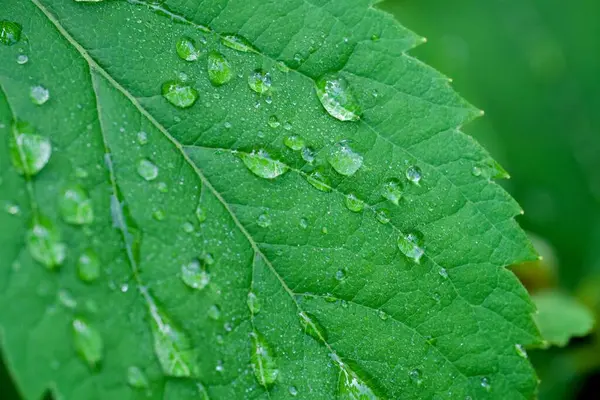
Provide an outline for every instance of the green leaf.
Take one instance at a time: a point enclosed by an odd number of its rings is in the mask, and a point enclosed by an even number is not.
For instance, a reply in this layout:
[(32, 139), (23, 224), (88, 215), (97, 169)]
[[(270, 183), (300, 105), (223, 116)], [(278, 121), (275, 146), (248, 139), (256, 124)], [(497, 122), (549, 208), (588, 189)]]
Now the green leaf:
[[(521, 348), (540, 344), (529, 296), (506, 265), (537, 258), (514, 218), (522, 210), (481, 168), (498, 164), (459, 127), (481, 114), (452, 91), (445, 77), (405, 54), (422, 40), (365, 0), (303, 1), (207, 1), (198, 9), (189, 2), (147, 3), (140, 1), (5, 0), (2, 17), (22, 25), (22, 41), (0, 47), (0, 142), (1, 200), (8, 210), (0, 215), (0, 323), (7, 362), (26, 398), (35, 398), (50, 387), (62, 398), (290, 398), (330, 399), (457, 398), (533, 398), (537, 379)], [(12, 125), (25, 120), (34, 134), (49, 139), (52, 151), (46, 163), (33, 160), (31, 174), (11, 156)], [(84, 321), (92, 334), (73, 340), (73, 321)], [(29, 97), (31, 86), (49, 91), (43, 105)], [(26, 246), (33, 231), (36, 247)]]
[(538, 309), (535, 319), (541, 334), (547, 345), (565, 346), (572, 337), (579, 337), (584, 336), (591, 332), (594, 325), (594, 316), (587, 308), (572, 297), (559, 291), (552, 291), (548, 290), (534, 295), (533, 299)]

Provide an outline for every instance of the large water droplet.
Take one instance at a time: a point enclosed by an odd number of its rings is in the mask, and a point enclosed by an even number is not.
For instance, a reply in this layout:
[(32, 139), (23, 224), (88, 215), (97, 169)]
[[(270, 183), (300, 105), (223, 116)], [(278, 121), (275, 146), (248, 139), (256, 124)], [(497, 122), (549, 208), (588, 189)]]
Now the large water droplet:
[(68, 223), (78, 225), (91, 224), (94, 219), (94, 214), (91, 200), (85, 190), (80, 185), (72, 185), (65, 188), (61, 193), (59, 200), (59, 205), (62, 217)]
[(154, 163), (147, 159), (143, 159), (138, 162), (137, 171), (140, 176), (147, 181), (152, 181), (158, 177), (159, 169)]
[(291, 135), (284, 138), (284, 142), (285, 146), (294, 151), (299, 151), (303, 149), (305, 145), (305, 143), (304, 139), (300, 136), (295, 135)]
[(230, 64), (226, 58), (221, 54), (217, 52), (213, 51), (208, 54), (207, 68), (209, 79), (212, 84), (216, 86), (220, 86), (225, 84), (231, 80), (233, 75), (232, 68)]
[(383, 185), (381, 193), (383, 197), (391, 202), (396, 205), (399, 205), (399, 202), (402, 197), (403, 191), (403, 185), (401, 181), (395, 178), (392, 178)]
[(302, 327), (307, 334), (319, 341), (327, 341), (327, 333), (324, 327), (320, 323), (315, 316), (310, 313), (306, 312), (299, 312), (300, 322)]
[(187, 264), (182, 265), (181, 270), (181, 278), (184, 283), (191, 288), (198, 290), (202, 290), (209, 284), (210, 280), (210, 275), (206, 270), (201, 264), (199, 260), (194, 260)]
[(523, 358), (528, 358), (527, 352), (526, 351), (524, 347), (520, 344), (515, 344), (515, 347), (517, 354)]
[(66, 245), (60, 241), (60, 233), (49, 219), (42, 216), (35, 220), (33, 225), (27, 234), (26, 242), (32, 258), (46, 266), (49, 270), (54, 270), (63, 263), (66, 257)]
[(252, 346), (251, 363), (257, 383), (266, 388), (272, 386), (275, 382), (279, 373), (274, 353), (270, 346), (262, 336), (256, 332), (251, 332)]
[(420, 232), (411, 232), (404, 235), (400, 235), (397, 243), (399, 248), (404, 255), (412, 260), (416, 263), (420, 263), (420, 260), (424, 254), (423, 243), (423, 236)]
[(250, 41), (243, 37), (239, 35), (233, 34), (224, 34), (221, 39), (222, 44), (232, 49), (243, 52), (257, 52), (253, 46)]
[(33, 128), (28, 123), (18, 122), (13, 125), (13, 135), (10, 139), (9, 143), (11, 159), (18, 173), (28, 176), (33, 176), (43, 169), (47, 164), (52, 153), (52, 147), (49, 139), (33, 133)]
[(162, 93), (163, 97), (176, 107), (183, 108), (189, 108), (195, 103), (198, 98), (198, 93), (196, 89), (179, 81), (168, 81), (163, 84), (162, 89)]
[(199, 223), (201, 223), (205, 222), (207, 218), (207, 214), (205, 209), (203, 207), (199, 206), (196, 209), (195, 214)]
[(288, 166), (276, 160), (271, 159), (267, 152), (260, 150), (258, 152), (246, 153), (242, 154), (241, 158), (247, 168), (257, 176), (268, 179), (273, 179), (285, 173), (289, 169)]
[(341, 143), (336, 145), (334, 150), (330, 155), (328, 159), (331, 166), (340, 174), (346, 176), (351, 176), (355, 174), (358, 169), (362, 166), (363, 161), (363, 157), (359, 154), (353, 151), (347, 144)]
[(422, 178), (422, 172), (419, 166), (409, 166), (406, 171), (406, 176), (409, 181), (417, 185), (419, 185), (420, 182)]
[(268, 124), (271, 128), (275, 129), (281, 126), (281, 123), (276, 115), (271, 115), (268, 120)]
[(74, 338), (74, 345), (75, 349), (81, 358), (92, 368), (96, 368), (102, 359), (103, 345), (103, 341), (99, 332), (85, 321), (78, 318), (73, 321), (72, 325)]
[(176, 51), (178, 55), (182, 60), (189, 61), (196, 61), (201, 53), (197, 49), (192, 39), (186, 37), (182, 37), (177, 41), (176, 46)]
[(49, 90), (44, 87), (40, 85), (38, 85), (30, 88), (30, 97), (33, 103), (37, 105), (42, 105), (46, 103), (49, 99), (50, 98), (50, 94)]
[(365, 204), (363, 201), (358, 198), (353, 194), (348, 194), (345, 198), (345, 204), (348, 209), (353, 212), (357, 213), (363, 211)]
[(247, 305), (249, 309), (252, 314), (257, 314), (259, 313), (261, 308), (261, 304), (259, 298), (253, 292), (249, 292), (247, 298)]
[(390, 219), (390, 214), (388, 210), (384, 208), (382, 208), (377, 210), (375, 216), (379, 223), (385, 224), (389, 223), (391, 218)]
[(23, 54), (19, 54), (17, 57), (17, 64), (22, 65), (26, 64), (29, 60), (29, 58), (27, 55)]
[(298, 389), (294, 386), (290, 386), (288, 389), (289, 392), (291, 396), (295, 396), (294, 397), (298, 395)]
[(342, 76), (327, 75), (316, 82), (316, 92), (318, 97), (326, 111), (333, 117), (341, 121), (356, 121), (360, 119), (360, 108), (346, 80)]
[(330, 180), (324, 175), (320, 171), (315, 171), (307, 176), (307, 180), (312, 186), (321, 191), (326, 192), (331, 192), (332, 190)]
[(21, 36), (22, 28), (20, 24), (10, 21), (6, 20), (2, 20), (0, 23), (0, 42), (8, 46), (16, 44), (20, 40)]
[(248, 77), (248, 84), (250, 88), (254, 91), (259, 94), (263, 94), (269, 90), (272, 84), (270, 74), (262, 70), (254, 70)]
[(92, 249), (86, 249), (80, 256), (78, 260), (77, 266), (77, 270), (78, 276), (82, 281), (87, 282), (92, 282), (99, 278), (100, 274), (100, 261), (98, 256), (96, 252)]
[(339, 376), (338, 391), (338, 399), (343, 400), (378, 400), (378, 398), (369, 386), (361, 379), (347, 366), (341, 361), (337, 355), (333, 354), (332, 356), (333, 360), (337, 363), (341, 371)]
[(143, 389), (147, 388), (149, 384), (146, 376), (140, 368), (136, 366), (130, 366), (127, 371), (127, 381), (128, 385), (134, 388), (139, 389)]

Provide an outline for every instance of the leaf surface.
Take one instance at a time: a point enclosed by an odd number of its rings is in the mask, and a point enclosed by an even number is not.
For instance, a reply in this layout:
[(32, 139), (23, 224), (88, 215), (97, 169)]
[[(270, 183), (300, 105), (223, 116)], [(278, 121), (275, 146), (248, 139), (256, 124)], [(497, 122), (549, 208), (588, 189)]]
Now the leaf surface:
[[(172, 1), (162, 4), (133, 1), (7, 0), (3, 17), (22, 26), (21, 42), (0, 46), (1, 198), (6, 205), (1, 221), (0, 324), (7, 362), (26, 398), (36, 398), (48, 387), (63, 399), (148, 398), (307, 398), (314, 399), (533, 398), (537, 379), (521, 348), (541, 341), (531, 317), (533, 307), (523, 287), (504, 266), (536, 258), (514, 218), (521, 209), (492, 179), (506, 174), (479, 145), (460, 131), (460, 126), (481, 114), (452, 91), (446, 78), (405, 53), (422, 40), (365, 0), (301, 1)], [(53, 148), (48, 157), (45, 137)]]

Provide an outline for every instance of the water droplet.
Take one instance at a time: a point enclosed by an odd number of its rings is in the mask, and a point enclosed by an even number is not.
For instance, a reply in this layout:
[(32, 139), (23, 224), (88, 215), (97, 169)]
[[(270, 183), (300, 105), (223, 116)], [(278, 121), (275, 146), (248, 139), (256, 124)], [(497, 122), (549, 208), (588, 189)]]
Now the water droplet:
[(220, 308), (216, 305), (211, 305), (213, 306), (209, 307), (207, 314), (208, 314), (208, 317), (214, 320), (219, 320), (221, 317), (221, 312)]
[(279, 373), (275, 357), (273, 351), (262, 335), (256, 332), (251, 332), (252, 346), (251, 363), (257, 383), (266, 388), (272, 386), (275, 382)]
[(448, 277), (448, 273), (446, 269), (445, 268), (441, 268), (439, 272), (439, 274), (442, 278), (447, 279)]
[(409, 372), (409, 377), (411, 381), (419, 386), (423, 383), (422, 374), (420, 370), (418, 369), (414, 369)]
[(146, 376), (140, 368), (136, 366), (130, 366), (127, 371), (127, 381), (128, 385), (134, 388), (139, 389), (143, 389), (147, 388), (149, 384)]
[(184, 283), (192, 289), (201, 290), (205, 288), (209, 284), (210, 280), (210, 275), (206, 270), (201, 264), (199, 260), (194, 260), (189, 263), (182, 265), (181, 270), (181, 278)]
[(520, 344), (515, 344), (515, 348), (517, 352), (517, 354), (523, 358), (528, 358), (527, 352), (526, 351), (524, 347)]
[(335, 276), (336, 280), (341, 281), (343, 281), (346, 277), (347, 273), (345, 269), (340, 269), (336, 272)]
[(287, 172), (288, 166), (276, 160), (271, 159), (269, 155), (264, 150), (260, 150), (257, 152), (253, 152), (249, 154), (245, 153), (241, 156), (244, 163), (249, 170), (256, 175), (262, 178), (269, 179), (273, 179)]
[(77, 167), (74, 172), (75, 172), (75, 176), (80, 179), (84, 179), (88, 177), (88, 173), (85, 169)]
[(20, 24), (11, 21), (3, 20), (0, 23), (0, 41), (2, 44), (10, 46), (16, 44), (20, 40), (21, 36), (22, 28)]
[(474, 166), (472, 169), (472, 175), (477, 177), (481, 176), (483, 171), (482, 170), (479, 166)]
[(328, 159), (331, 166), (340, 174), (346, 176), (351, 176), (355, 174), (358, 169), (362, 166), (363, 161), (363, 157), (359, 154), (353, 151), (347, 144), (340, 143), (335, 146), (334, 151), (330, 155)]
[(399, 202), (402, 197), (403, 191), (403, 185), (401, 181), (395, 178), (388, 180), (383, 186), (381, 193), (383, 197), (391, 202), (396, 205), (399, 205)]
[(345, 204), (348, 209), (353, 212), (357, 213), (363, 211), (365, 204), (363, 201), (358, 198), (353, 194), (348, 194), (345, 198)]
[(226, 84), (232, 79), (233, 75), (232, 68), (230, 64), (226, 58), (220, 53), (213, 51), (208, 54), (207, 68), (209, 79), (212, 84), (216, 86), (220, 86)]
[(245, 38), (241, 36), (233, 34), (227, 34), (222, 36), (221, 41), (223, 45), (232, 49), (242, 52), (256, 52), (256, 51), (252, 44)]
[(78, 276), (82, 281), (87, 282), (92, 282), (99, 278), (100, 274), (100, 260), (96, 252), (92, 249), (86, 249), (80, 256), (78, 260), (77, 266), (77, 270)]
[(383, 223), (381, 224), (386, 224), (390, 222), (390, 214), (388, 210), (383, 208), (377, 210), (375, 215), (378, 222)]
[(75, 349), (81, 358), (92, 368), (96, 368), (102, 359), (103, 345), (103, 341), (99, 332), (85, 321), (78, 318), (73, 321), (72, 324), (74, 339), (74, 345)]
[(281, 72), (286, 73), (290, 71), (290, 68), (282, 61), (278, 61), (276, 64), (276, 68)]
[(305, 218), (301, 218), (303, 219), (300, 219), (300, 226), (304, 229), (306, 229), (308, 226), (308, 222)]
[(423, 243), (423, 235), (419, 232), (414, 231), (406, 234), (407, 235), (400, 235), (397, 243), (399, 248), (404, 255), (412, 260), (416, 263), (420, 263), (420, 260), (424, 254)]
[(58, 299), (61, 304), (65, 307), (69, 309), (75, 309), (77, 306), (77, 301), (69, 291), (63, 289), (58, 291)]
[(137, 171), (140, 176), (147, 181), (152, 181), (158, 177), (159, 169), (154, 163), (147, 159), (143, 159), (138, 162)]
[(49, 99), (50, 98), (50, 94), (49, 90), (42, 86), (38, 85), (30, 88), (30, 97), (33, 103), (37, 105), (42, 105), (46, 103)]
[(306, 312), (299, 312), (300, 322), (303, 329), (305, 333), (306, 333), (315, 339), (319, 341), (327, 341), (327, 333), (324, 327), (320, 323), (315, 316), (310, 313)]
[(312, 186), (321, 191), (326, 192), (331, 192), (332, 190), (329, 179), (318, 171), (315, 171), (309, 175), (308, 174), (307, 180)]
[(137, 133), (137, 140), (140, 145), (144, 145), (148, 143), (148, 140), (147, 133), (143, 131), (141, 131)]
[(34, 176), (46, 166), (52, 153), (52, 148), (49, 138), (34, 134), (31, 126), (26, 123), (18, 122), (13, 125), (13, 135), (9, 140), (10, 153), (12, 162), (18, 173), (28, 176)]
[(271, 224), (271, 219), (269, 215), (265, 214), (261, 214), (257, 219), (257, 223), (259, 227), (264, 228), (268, 228)]
[(378, 315), (380, 319), (385, 321), (386, 320), (390, 317), (389, 316), (385, 311), (381, 310), (379, 310), (378, 313)]
[(68, 223), (78, 225), (91, 224), (94, 219), (94, 214), (91, 200), (85, 190), (80, 185), (71, 185), (62, 190), (59, 200), (59, 206), (63, 219)]
[(292, 124), (289, 122), (285, 122), (284, 125), (284, 129), (288, 131), (291, 131), (292, 129)]
[(284, 139), (284, 144), (290, 149), (294, 151), (299, 151), (303, 149), (305, 145), (305, 143), (304, 139), (300, 136), (294, 135), (290, 135), (292, 136), (286, 136)]
[(166, 216), (164, 211), (162, 210), (155, 210), (152, 215), (154, 219), (158, 221), (162, 221), (164, 220)]
[(168, 81), (163, 84), (162, 89), (162, 94), (165, 99), (175, 106), (181, 108), (189, 108), (197, 101), (198, 97), (198, 93), (196, 89), (179, 81)]
[(185, 222), (182, 226), (182, 228), (186, 233), (190, 233), (194, 232), (194, 226), (193, 224), (189, 222)]
[(248, 77), (248, 84), (251, 89), (255, 92), (259, 94), (263, 94), (269, 90), (272, 84), (270, 74), (262, 70), (254, 70)]
[(319, 99), (326, 111), (333, 117), (341, 121), (356, 121), (360, 119), (360, 108), (346, 80), (340, 76), (327, 75), (316, 82), (316, 92)]
[(298, 391), (296, 387), (294, 386), (290, 386), (288, 389), (289, 392), (291, 396), (296, 396), (298, 395)]
[(339, 399), (350, 400), (378, 400), (378, 398), (369, 386), (361, 379), (345, 364), (341, 360), (337, 355), (333, 354), (331, 356), (338, 365), (341, 371), (338, 384)]
[(163, 193), (167, 193), (168, 191), (168, 187), (166, 183), (164, 182), (159, 182), (157, 186), (159, 192)]
[(419, 185), (420, 182), (422, 178), (422, 173), (421, 169), (417, 166), (411, 166), (407, 168), (406, 172), (406, 176), (409, 181), (417, 185)]
[(316, 155), (313, 149), (309, 147), (304, 147), (301, 152), (302, 159), (306, 162), (310, 164), (311, 164), (315, 161)]
[(207, 214), (205, 209), (200, 206), (199, 205), (196, 209), (195, 214), (199, 223), (201, 223), (205, 222), (207, 218)]
[(23, 54), (19, 54), (17, 57), (17, 62), (19, 65), (23, 65), (27, 63), (29, 61), (29, 57), (28, 56)]
[(182, 60), (189, 61), (196, 61), (201, 53), (197, 50), (193, 40), (186, 37), (182, 37), (177, 41), (176, 46), (176, 51), (178, 55)]
[(46, 266), (49, 270), (54, 270), (63, 263), (66, 257), (66, 245), (60, 242), (60, 234), (52, 222), (48, 219), (44, 217), (39, 217), (28, 232), (26, 240), (31, 257)]
[(247, 298), (247, 305), (249, 309), (252, 314), (257, 314), (260, 312), (261, 306), (259, 298), (253, 292), (249, 292)]
[(481, 385), (485, 390), (489, 392), (491, 389), (491, 385), (488, 378), (487, 377), (483, 377), (481, 380)]
[(9, 203), (10, 204), (6, 204), (5, 207), (6, 212), (10, 214), (11, 215), (16, 215), (20, 214), (20, 208), (18, 205)]
[(281, 126), (281, 124), (277, 116), (273, 115), (272, 115), (269, 117), (268, 124), (271, 128), (277, 128)]

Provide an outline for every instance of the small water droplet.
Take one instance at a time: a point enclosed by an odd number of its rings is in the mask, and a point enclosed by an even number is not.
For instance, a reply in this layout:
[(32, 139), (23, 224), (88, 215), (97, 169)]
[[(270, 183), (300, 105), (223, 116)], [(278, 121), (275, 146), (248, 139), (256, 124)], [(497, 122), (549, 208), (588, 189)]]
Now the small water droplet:
[(266, 341), (264, 337), (257, 332), (251, 332), (252, 346), (251, 363), (257, 383), (266, 388), (272, 386), (275, 382), (279, 373), (274, 353), (270, 346)]
[(380, 319), (385, 321), (386, 320), (390, 317), (389, 316), (386, 312), (382, 310), (378, 310), (378, 316)]
[(276, 160), (271, 159), (267, 152), (263, 150), (259, 150), (258, 152), (246, 153), (242, 154), (241, 159), (249, 170), (256, 175), (262, 178), (269, 179), (273, 179), (283, 174), (289, 170), (288, 166)]
[(259, 227), (264, 228), (268, 228), (271, 224), (271, 219), (269, 215), (267, 214), (261, 214), (257, 219), (257, 223)]
[(411, 381), (419, 386), (423, 383), (422, 374), (420, 370), (418, 369), (414, 369), (409, 372), (409, 377)]
[(423, 236), (420, 232), (414, 231), (415, 232), (410, 232), (405, 235), (400, 235), (397, 243), (399, 248), (404, 255), (412, 260), (416, 263), (420, 263), (420, 260), (424, 254), (423, 243)]
[(383, 197), (391, 202), (396, 205), (399, 205), (400, 199), (402, 198), (403, 190), (403, 185), (401, 181), (395, 178), (388, 180), (383, 186), (381, 193)]
[(88, 173), (85, 169), (77, 167), (74, 172), (75, 172), (75, 176), (80, 179), (84, 179), (88, 177)]
[(408, 180), (418, 186), (422, 178), (422, 173), (421, 169), (417, 166), (411, 166), (407, 168), (406, 172), (406, 176)]
[(315, 339), (319, 341), (327, 341), (327, 333), (324, 327), (320, 323), (316, 317), (310, 313), (306, 312), (299, 312), (300, 321), (301, 325), (305, 333), (306, 333)]
[(345, 269), (340, 269), (336, 272), (335, 276), (336, 280), (341, 281), (342, 281), (346, 278), (347, 274), (347, 273)]
[(489, 392), (491, 389), (491, 385), (488, 378), (487, 377), (483, 377), (481, 380), (481, 385), (485, 390)]
[(253, 46), (250, 41), (243, 37), (239, 35), (231, 34), (227, 34), (222, 36), (221, 41), (223, 45), (232, 49), (242, 52), (257, 52)]
[(0, 23), (0, 41), (2, 44), (10, 46), (16, 44), (20, 40), (21, 36), (22, 29), (21, 25), (15, 22), (10, 21), (6, 20), (2, 20)]
[(355, 152), (345, 143), (338, 143), (335, 147), (334, 151), (329, 155), (328, 161), (333, 168), (340, 174), (346, 176), (351, 176), (355, 174), (358, 169), (362, 166), (363, 161), (363, 157), (359, 154)]
[(289, 386), (288, 390), (291, 396), (296, 396), (298, 395), (298, 391), (296, 387), (294, 386)]
[(168, 191), (168, 185), (164, 182), (159, 182), (157, 185), (159, 192), (163, 193), (167, 193)]
[(159, 209), (159, 210), (154, 211), (152, 215), (155, 220), (158, 221), (162, 221), (165, 219), (166, 215), (164, 211)]
[(143, 131), (141, 131), (137, 133), (137, 140), (140, 145), (144, 145), (148, 143), (148, 140), (147, 133)]
[(78, 260), (77, 266), (77, 270), (78, 276), (82, 281), (87, 282), (92, 282), (99, 278), (100, 274), (100, 260), (97, 254), (94, 250), (90, 248), (84, 251), (80, 256)]
[(28, 232), (26, 240), (31, 257), (46, 266), (49, 270), (54, 270), (63, 263), (66, 257), (66, 245), (60, 241), (60, 236), (59, 232), (51, 221), (44, 217), (39, 217)]
[(481, 176), (483, 171), (482, 170), (479, 166), (474, 166), (472, 169), (472, 175), (477, 177)]
[(301, 152), (302, 159), (306, 162), (310, 164), (312, 164), (315, 160), (316, 156), (315, 152), (312, 148), (308, 147), (304, 147)]
[(140, 368), (136, 366), (130, 366), (127, 371), (127, 381), (128, 385), (134, 388), (139, 389), (143, 389), (147, 388), (149, 384), (146, 376)]
[(199, 223), (201, 223), (205, 222), (207, 218), (207, 214), (205, 209), (203, 207), (199, 206), (196, 209), (195, 214)]
[(353, 194), (348, 194), (345, 198), (345, 204), (348, 209), (353, 212), (357, 213), (363, 211), (365, 204), (363, 201), (358, 198)]
[(23, 54), (19, 54), (17, 57), (17, 60), (16, 60), (19, 65), (23, 65), (27, 63), (29, 61), (29, 57), (27, 55)]
[(69, 291), (62, 289), (58, 292), (57, 296), (60, 303), (65, 307), (69, 309), (75, 309), (77, 306), (77, 301)]
[(263, 94), (269, 90), (272, 84), (270, 74), (262, 70), (254, 70), (248, 77), (248, 84), (251, 89), (255, 92), (259, 94)]
[(11, 215), (16, 215), (20, 214), (20, 208), (18, 205), (10, 203), (9, 203), (5, 205), (5, 209), (7, 213), (8, 213)]
[(276, 64), (276, 68), (281, 72), (286, 73), (290, 71), (290, 68), (282, 61), (278, 61)]
[(315, 171), (309, 175), (308, 174), (307, 180), (312, 186), (319, 190), (323, 192), (331, 192), (332, 190), (329, 179), (320, 172), (319, 171)]
[(277, 116), (273, 115), (272, 115), (269, 117), (268, 124), (271, 128), (277, 128), (281, 126), (281, 124)]
[(143, 159), (138, 162), (137, 171), (140, 176), (147, 181), (152, 181), (158, 177), (159, 169), (154, 163), (147, 159)]
[(215, 369), (216, 371), (221, 373), (224, 372), (224, 367), (223, 362), (222, 360), (218, 360)]
[(59, 206), (63, 219), (68, 223), (78, 225), (91, 224), (94, 219), (94, 215), (92, 202), (85, 190), (80, 185), (71, 185), (62, 190), (59, 200)]
[(163, 84), (162, 89), (162, 93), (163, 97), (173, 105), (180, 108), (189, 108), (197, 101), (198, 97), (198, 93), (196, 89), (179, 81), (168, 81)]
[(220, 308), (216, 305), (211, 305), (213, 306), (209, 307), (207, 314), (208, 314), (208, 317), (214, 320), (219, 320), (221, 317), (221, 312)]
[(38, 85), (30, 88), (30, 97), (33, 103), (37, 105), (42, 105), (46, 103), (49, 99), (50, 98), (50, 94), (49, 90), (44, 87), (40, 85)]
[(232, 79), (233, 75), (232, 68), (229, 62), (222, 54), (215, 51), (213, 51), (208, 54), (207, 68), (209, 79), (212, 84), (216, 86), (221, 86), (227, 83)]
[(259, 298), (253, 292), (249, 292), (247, 298), (247, 305), (249, 309), (252, 314), (257, 314), (259, 313), (261, 308), (261, 304)]
[(383, 208), (377, 210), (375, 215), (378, 222), (383, 223), (381, 224), (386, 224), (390, 222), (390, 214), (388, 210)]
[(52, 154), (52, 147), (49, 139), (33, 133), (33, 128), (28, 123), (18, 122), (13, 125), (13, 135), (10, 139), (9, 144), (11, 159), (14, 166), (19, 174), (30, 176), (34, 176), (46, 166)]
[(176, 46), (176, 51), (178, 55), (182, 60), (189, 61), (196, 61), (201, 53), (197, 50), (193, 40), (186, 37), (182, 37), (177, 41)]
[(333, 117), (341, 121), (356, 121), (360, 119), (360, 108), (346, 80), (340, 76), (327, 75), (316, 82), (316, 92), (319, 99), (326, 111)]
[(524, 347), (520, 344), (515, 344), (515, 348), (517, 352), (517, 354), (523, 358), (528, 358), (527, 352), (526, 351)]
[(445, 268), (441, 268), (439, 272), (439, 274), (442, 278), (447, 279), (448, 277), (448, 273), (446, 269)]
[(194, 232), (194, 226), (193, 224), (189, 222), (185, 222), (182, 226), (182, 228), (186, 233), (190, 233)]
[(305, 218), (301, 218), (303, 219), (300, 219), (300, 226), (304, 229), (306, 229), (308, 226), (309, 225), (307, 220)]
[(284, 138), (284, 142), (285, 146), (294, 151), (299, 151), (303, 149), (305, 145), (305, 143), (304, 139), (300, 136), (295, 135), (291, 135)]
[(93, 369), (97, 367), (102, 359), (103, 345), (103, 341), (99, 332), (85, 321), (82, 319), (77, 318), (72, 323), (74, 339), (74, 345), (75, 349), (81, 358)]
[(193, 289), (200, 290), (204, 289), (210, 282), (210, 275), (206, 270), (201, 264), (199, 260), (194, 260), (189, 263), (182, 265), (181, 270), (181, 278), (184, 283), (188, 286)]

